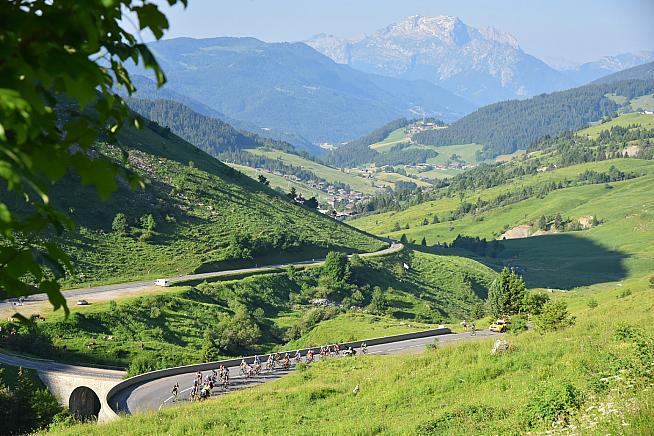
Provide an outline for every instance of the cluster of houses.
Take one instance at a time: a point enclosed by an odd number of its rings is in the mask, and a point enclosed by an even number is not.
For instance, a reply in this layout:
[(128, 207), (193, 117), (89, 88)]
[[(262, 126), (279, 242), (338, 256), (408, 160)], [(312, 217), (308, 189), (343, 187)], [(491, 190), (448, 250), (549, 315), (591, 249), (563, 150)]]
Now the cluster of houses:
[(418, 133), (430, 130), (446, 129), (449, 126), (430, 121), (418, 121), (407, 126), (405, 130), (408, 135), (411, 136)]

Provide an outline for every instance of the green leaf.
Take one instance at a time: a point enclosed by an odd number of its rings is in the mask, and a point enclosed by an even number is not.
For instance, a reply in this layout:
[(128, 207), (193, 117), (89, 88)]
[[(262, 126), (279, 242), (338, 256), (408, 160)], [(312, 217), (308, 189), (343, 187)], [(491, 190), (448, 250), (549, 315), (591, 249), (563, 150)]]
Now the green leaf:
[(51, 304), (52, 304), (55, 311), (62, 307), (64, 309), (66, 317), (68, 316), (70, 312), (65, 299), (63, 295), (60, 290), (60, 285), (55, 281), (45, 280), (40, 283), (39, 289), (43, 292), (46, 293)]
[(139, 21), (139, 26), (141, 30), (148, 28), (152, 32), (156, 39), (160, 39), (163, 35), (164, 30), (168, 29), (169, 25), (167, 18), (158, 8), (155, 4), (147, 3), (142, 6), (133, 7), (133, 9), (137, 14)]

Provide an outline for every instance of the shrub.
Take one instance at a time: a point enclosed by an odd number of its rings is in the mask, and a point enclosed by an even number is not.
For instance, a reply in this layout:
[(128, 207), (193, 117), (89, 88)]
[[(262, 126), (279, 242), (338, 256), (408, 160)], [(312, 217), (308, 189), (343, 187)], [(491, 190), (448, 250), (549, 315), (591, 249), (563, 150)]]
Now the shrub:
[(593, 298), (592, 297), (589, 301), (588, 299), (587, 306), (591, 309), (593, 309), (597, 307), (598, 305), (597, 301)]
[(543, 333), (545, 332), (558, 330), (569, 326), (573, 325), (575, 321), (575, 317), (569, 314), (566, 303), (562, 301), (549, 301), (543, 306), (541, 314), (537, 316), (536, 321), (537, 329)]
[(632, 293), (631, 289), (622, 289), (620, 293), (619, 293), (617, 297), (618, 299), (625, 298), (631, 295)]
[(128, 223), (125, 214), (121, 213), (117, 213), (112, 223), (112, 230), (116, 233), (122, 235), (126, 234), (128, 227)]
[(527, 320), (522, 316), (515, 316), (511, 318), (511, 323), (509, 324), (508, 331), (513, 334), (518, 334), (528, 329)]
[(584, 397), (583, 393), (571, 384), (567, 383), (563, 385), (542, 385), (537, 388), (534, 395), (521, 411), (524, 425), (528, 428), (532, 428), (540, 424), (549, 424), (560, 419), (567, 420), (571, 414), (580, 408), (584, 401)]

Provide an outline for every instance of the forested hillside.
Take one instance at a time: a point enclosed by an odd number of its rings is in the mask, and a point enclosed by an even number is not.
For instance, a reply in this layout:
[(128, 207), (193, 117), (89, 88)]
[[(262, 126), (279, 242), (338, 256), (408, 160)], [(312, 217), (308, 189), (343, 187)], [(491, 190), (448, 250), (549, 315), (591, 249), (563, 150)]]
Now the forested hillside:
[(237, 129), (264, 135), (272, 139), (290, 143), (298, 149), (315, 154), (319, 154), (323, 151), (319, 147), (300, 135), (287, 131), (270, 128), (264, 128), (253, 123), (233, 118), (226, 115), (190, 97), (174, 91), (168, 86), (158, 87), (154, 81), (146, 77), (139, 74), (133, 74), (132, 78), (137, 90), (130, 98), (146, 100), (171, 100), (181, 103), (196, 112), (202, 115), (221, 120), (226, 123)]
[(605, 84), (628, 80), (654, 80), (654, 62), (650, 62), (645, 64), (614, 73), (596, 80), (590, 84)]
[(419, 133), (412, 137), (416, 142), (433, 145), (446, 145), (475, 143), (484, 144), (483, 158), (491, 158), (501, 154), (510, 154), (519, 149), (525, 149), (542, 137), (547, 135), (554, 136), (566, 130), (577, 130), (614, 113), (621, 107), (607, 96), (609, 92), (629, 99), (654, 92), (654, 80), (631, 80), (599, 85), (591, 85), (550, 94), (543, 94), (527, 100), (515, 100), (493, 104), (482, 108), (452, 124), (449, 128)]
[(370, 145), (381, 141), (387, 137), (390, 133), (409, 124), (408, 119), (402, 118), (390, 122), (381, 127), (374, 130), (368, 134), (351, 141), (332, 151), (322, 159), (328, 164), (339, 167), (353, 167), (374, 161), (381, 154), (370, 148)]
[(291, 152), (295, 151), (293, 146), (285, 142), (262, 137), (256, 134), (236, 129), (219, 119), (203, 115), (176, 101), (170, 100), (150, 100), (129, 98), (126, 102), (134, 111), (166, 128), (187, 141), (197, 146), (207, 153), (214, 155), (229, 150), (260, 147), (264, 146)]

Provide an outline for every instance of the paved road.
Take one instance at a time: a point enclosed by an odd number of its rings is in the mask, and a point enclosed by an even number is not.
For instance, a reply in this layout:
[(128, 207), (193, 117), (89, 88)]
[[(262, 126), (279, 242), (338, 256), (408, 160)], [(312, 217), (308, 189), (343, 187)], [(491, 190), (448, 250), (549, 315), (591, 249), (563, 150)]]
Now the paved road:
[(98, 368), (76, 366), (52, 361), (44, 359), (32, 359), (0, 353), (0, 363), (13, 366), (20, 366), (24, 368), (42, 371), (56, 372), (88, 377), (104, 378), (118, 380), (123, 379), (126, 373), (122, 371)]
[[(187, 401), (196, 373), (191, 372), (183, 374), (167, 377), (132, 386), (119, 393), (111, 399), (113, 408), (118, 411), (129, 413), (151, 410), (156, 410), (174, 405), (170, 392), (175, 383), (179, 383), (180, 389), (180, 401)], [(478, 332), (477, 336), (472, 336), (468, 333), (451, 334), (407, 340), (368, 347), (368, 355), (381, 355), (410, 353), (424, 350), (427, 345), (432, 343), (436, 340), (441, 343), (446, 343), (461, 340), (471, 340), (493, 336), (499, 336), (499, 334), (484, 330)], [(230, 372), (230, 387), (227, 392), (250, 387), (280, 378), (292, 370), (285, 371), (280, 369), (269, 372), (265, 371), (257, 377), (247, 378), (241, 377), (239, 367), (231, 367)], [(227, 393), (220, 388), (215, 388), (211, 395), (216, 396)], [(210, 372), (204, 372), (205, 377)]]
[[(62, 293), (67, 300), (75, 300), (93, 297), (94, 301), (99, 301), (113, 299), (122, 292), (131, 294), (151, 288), (155, 285), (153, 280), (142, 281), (92, 287), (69, 290)], [(285, 268), (291, 265), (296, 266), (319, 265), (323, 263), (325, 259), (314, 259), (316, 260), (303, 261), (249, 268), (185, 275), (167, 278), (173, 283), (194, 280), (199, 280), (223, 276), (252, 274), (276, 269)], [(14, 306), (15, 299), (4, 300), (0, 301), (0, 311), (8, 309), (19, 311), (22, 309), (28, 309), (32, 303), (48, 301), (47, 294), (36, 294), (25, 297), (23, 306)], [(370, 257), (383, 255), (393, 253), (399, 251), (403, 248), (403, 244), (388, 240), (392, 244), (387, 248), (374, 252), (360, 254), (361, 257)]]

